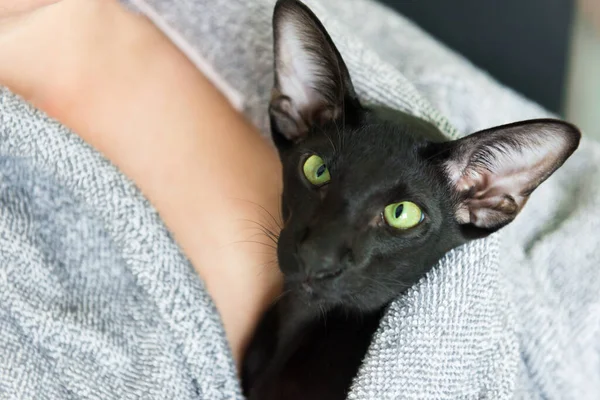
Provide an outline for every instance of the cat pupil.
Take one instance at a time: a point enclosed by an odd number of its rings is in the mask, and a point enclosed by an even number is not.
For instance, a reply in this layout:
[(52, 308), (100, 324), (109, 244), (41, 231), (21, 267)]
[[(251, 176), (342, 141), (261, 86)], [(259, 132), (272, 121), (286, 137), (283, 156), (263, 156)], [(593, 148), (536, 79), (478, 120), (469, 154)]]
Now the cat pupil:
[(318, 169), (316, 175), (318, 177), (320, 177), (325, 171), (326, 167), (323, 163)]
[(395, 218), (399, 218), (402, 213), (403, 209), (403, 205), (401, 204), (397, 206), (395, 212)]

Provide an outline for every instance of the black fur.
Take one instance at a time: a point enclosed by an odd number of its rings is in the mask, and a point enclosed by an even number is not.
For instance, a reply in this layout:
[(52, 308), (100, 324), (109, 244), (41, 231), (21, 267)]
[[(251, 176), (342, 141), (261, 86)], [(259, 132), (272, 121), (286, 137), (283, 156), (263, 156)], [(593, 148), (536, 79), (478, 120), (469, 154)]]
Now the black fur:
[[(464, 176), (474, 171), (485, 175), (485, 185), (494, 180), (499, 158), (494, 148), (519, 154), (520, 146), (535, 145), (537, 136), (558, 149), (549, 159), (543, 173), (532, 174), (532, 183), (522, 189), (525, 197), (565, 161), (577, 147), (580, 135), (576, 128), (562, 121), (546, 120), (528, 121), (473, 135), (465, 139), (448, 142), (436, 127), (418, 118), (393, 110), (363, 106), (357, 99), (345, 64), (323, 26), (307, 7), (295, 0), (281, 0), (276, 6), (274, 16), (276, 77), (271, 109), (272, 134), (283, 165), (284, 185), (282, 208), (285, 224), (278, 241), (278, 261), (284, 277), (286, 295), (265, 314), (247, 351), (242, 374), (244, 393), (252, 400), (344, 400), (387, 305), (423, 277), (446, 252), (471, 240), (489, 235), (512, 220), (520, 209), (511, 203), (509, 194), (493, 205), (494, 218), (485, 223), (462, 221), (458, 216), (458, 210), (486, 197), (484, 187), (457, 188), (448, 171), (448, 166), (465, 164)], [(295, 110), (299, 102), (284, 91), (279, 73), (278, 50), (285, 40), (278, 27), (286, 23), (296, 24), (305, 48), (324, 71), (319, 75), (326, 78), (322, 87), (312, 88), (323, 93), (308, 107)], [(381, 213), (387, 204), (407, 200), (418, 204), (425, 214), (423, 222), (412, 229), (398, 230), (387, 225)], [(302, 174), (303, 160), (316, 153), (327, 163), (332, 179), (326, 186), (313, 187)]]

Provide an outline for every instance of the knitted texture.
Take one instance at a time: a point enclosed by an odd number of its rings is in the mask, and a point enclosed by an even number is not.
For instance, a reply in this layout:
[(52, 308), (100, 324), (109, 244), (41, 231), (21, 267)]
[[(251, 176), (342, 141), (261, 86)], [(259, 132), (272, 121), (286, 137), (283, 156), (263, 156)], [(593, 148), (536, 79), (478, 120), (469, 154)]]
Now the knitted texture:
[[(242, 398), (221, 324), (209, 296), (151, 206), (120, 172), (72, 133), (4, 89), (0, 93), (0, 362), (0, 398), (80, 398), (127, 399), (131, 398), (224, 399)], [(600, 392), (600, 257), (597, 232), (600, 224), (600, 148), (586, 139), (570, 161), (534, 193), (521, 216), (501, 233), (451, 251), (425, 278), (389, 307), (350, 392), (349, 399), (592, 399)], [(503, 87), (390, 10), (365, 0), (310, 0), (305, 1), (322, 20), (347, 63), (359, 96), (368, 102), (383, 103), (430, 120), (451, 138), (486, 127), (525, 118), (548, 116), (547, 112)], [(209, 77), (218, 71), (218, 85), (268, 137), (267, 105), (273, 80), (271, 22), (274, 0), (129, 0), (126, 5), (147, 15), (172, 38)]]
[(55, 399), (72, 398), (95, 399), (228, 399), (240, 397), (230, 353), (216, 309), (194, 270), (174, 242), (155, 211), (132, 184), (98, 153), (65, 128), (34, 109), (4, 89), (0, 91), (0, 399)]

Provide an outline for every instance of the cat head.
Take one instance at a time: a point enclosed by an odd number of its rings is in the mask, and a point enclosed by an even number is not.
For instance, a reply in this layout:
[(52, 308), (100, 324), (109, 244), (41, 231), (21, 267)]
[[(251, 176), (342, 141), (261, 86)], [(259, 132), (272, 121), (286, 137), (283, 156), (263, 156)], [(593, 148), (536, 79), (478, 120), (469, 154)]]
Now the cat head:
[(285, 221), (278, 243), (278, 257), (287, 288), (310, 303), (347, 306), (367, 310), (381, 307), (419, 280), (446, 252), (470, 240), (485, 237), (513, 221), (535, 189), (566, 161), (579, 145), (580, 133), (573, 125), (557, 120), (531, 120), (493, 128), (448, 142), (434, 125), (406, 114), (362, 105), (354, 89), (348, 69), (330, 37), (319, 20), (304, 4), (294, 0), (281, 0), (276, 5), (273, 19), (275, 62), (275, 80), (270, 106), (272, 135), (283, 165), (284, 183), (282, 210)]

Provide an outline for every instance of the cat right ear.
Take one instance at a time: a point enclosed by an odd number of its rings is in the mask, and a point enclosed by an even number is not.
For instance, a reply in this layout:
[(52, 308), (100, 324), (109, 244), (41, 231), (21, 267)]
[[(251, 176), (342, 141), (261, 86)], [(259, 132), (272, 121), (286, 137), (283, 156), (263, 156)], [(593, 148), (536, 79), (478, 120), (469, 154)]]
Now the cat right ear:
[(360, 107), (346, 65), (326, 30), (311, 10), (302, 3), (295, 0), (279, 0), (275, 7), (273, 18), (275, 82), (269, 109), (274, 140), (276, 144), (293, 143), (300, 141), (307, 135), (313, 125), (318, 125), (333, 121), (341, 117), (352, 107)]
[(532, 192), (564, 163), (578, 147), (582, 133), (573, 125), (559, 120), (539, 119), (505, 125), (478, 132), (455, 141), (433, 145), (434, 157), (440, 165), (457, 200), (455, 214), (456, 221), (481, 236), (494, 232), (512, 221), (523, 208)]

